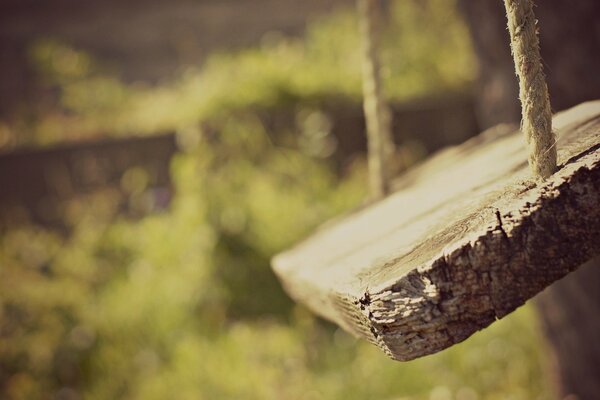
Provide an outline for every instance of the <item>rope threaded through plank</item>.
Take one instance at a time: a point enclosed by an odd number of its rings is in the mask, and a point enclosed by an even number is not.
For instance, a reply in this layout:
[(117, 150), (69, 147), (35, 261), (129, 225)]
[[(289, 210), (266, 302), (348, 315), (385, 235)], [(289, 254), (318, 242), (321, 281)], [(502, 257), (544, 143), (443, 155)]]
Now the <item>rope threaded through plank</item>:
[(391, 177), (393, 170), (391, 163), (394, 152), (394, 144), (391, 131), (390, 113), (383, 92), (380, 73), (381, 67), (379, 57), (379, 52), (381, 17), (378, 0), (357, 0), (357, 5), (362, 39), (363, 61), (363, 92), (364, 100), (363, 104), (367, 128), (369, 183), (372, 199), (380, 199), (390, 192)]
[(533, 10), (533, 0), (504, 0), (506, 11), (511, 42), (511, 46), (516, 72), (519, 79), (519, 95), (522, 108), (522, 115), (521, 128), (527, 142), (529, 150), (528, 161), (533, 174), (537, 178), (545, 179), (555, 172), (557, 160), (556, 138), (552, 128), (552, 116), (547, 85), (542, 68), (537, 31), (537, 22)]

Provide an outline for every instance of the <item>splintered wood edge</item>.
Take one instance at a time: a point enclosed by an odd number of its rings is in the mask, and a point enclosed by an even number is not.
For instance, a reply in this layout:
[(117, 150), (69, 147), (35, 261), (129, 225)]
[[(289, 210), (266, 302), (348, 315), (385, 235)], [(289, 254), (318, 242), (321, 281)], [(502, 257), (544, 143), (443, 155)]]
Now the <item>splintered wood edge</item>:
[(511, 207), (498, 212), (497, 224), (486, 227), (485, 233), (467, 242), (458, 244), (424, 266), (413, 270), (394, 284), (372, 293), (365, 293), (356, 305), (367, 313), (372, 339), (392, 357), (399, 360), (408, 360), (439, 351), (464, 340), (477, 331), (510, 313), (553, 282), (563, 277), (596, 255), (600, 247), (600, 235), (598, 224), (600, 217), (600, 153), (599, 149), (566, 167), (544, 186), (534, 189)]
[(368, 274), (358, 279), (367, 283), (359, 288), (334, 285), (329, 293), (322, 295), (322, 287), (313, 287), (310, 281), (299, 281), (286, 263), (285, 254), (274, 260), (274, 268), (288, 292), (296, 299), (306, 304), (314, 311), (336, 322), (347, 330), (374, 343), (394, 359), (404, 361), (437, 352), (462, 341), (515, 309), (553, 282), (563, 277), (600, 252), (600, 148), (596, 132), (590, 135), (587, 150), (571, 158), (548, 181), (535, 185), (525, 182), (516, 182), (505, 189), (511, 195), (492, 203), (494, 210), (487, 213), (476, 229), (471, 229), (468, 234), (409, 272), (394, 276), (394, 267), (402, 260), (391, 260), (385, 267), (390, 279), (370, 287), (368, 281), (381, 282)]

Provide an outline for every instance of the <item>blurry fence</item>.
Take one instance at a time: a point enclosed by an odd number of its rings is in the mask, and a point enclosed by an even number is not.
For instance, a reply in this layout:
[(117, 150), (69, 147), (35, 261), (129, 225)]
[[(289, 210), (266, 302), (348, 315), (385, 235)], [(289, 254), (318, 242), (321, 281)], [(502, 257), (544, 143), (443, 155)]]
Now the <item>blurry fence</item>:
[[(63, 145), (45, 149), (22, 149), (0, 155), (0, 226), (25, 221), (32, 221), (46, 225), (64, 226), (66, 218), (66, 206), (69, 201), (104, 191), (110, 194), (110, 201), (118, 211), (129, 215), (140, 216), (166, 208), (173, 194), (171, 185), (169, 169), (170, 160), (177, 151), (175, 133), (168, 133), (157, 136), (133, 137)], [(469, 96), (454, 96), (450, 98), (416, 101), (404, 104), (392, 104), (394, 119), (393, 129), (396, 141), (401, 144), (413, 143), (421, 147), (422, 156), (445, 146), (460, 143), (478, 132), (473, 102)], [(319, 105), (318, 109), (325, 115), (331, 125), (329, 133), (336, 143), (335, 150), (331, 155), (332, 164), (339, 172), (343, 172), (344, 166), (358, 154), (366, 151), (365, 125), (361, 104), (332, 98)], [(296, 111), (292, 109), (276, 110), (269, 109), (258, 113), (269, 132), (283, 132), (295, 124)], [(85, 201), (80, 207), (90, 207)]]
[(144, 194), (146, 198), (146, 212), (167, 207), (171, 191), (170, 186), (169, 166), (170, 160), (176, 150), (175, 134), (169, 133), (151, 137), (135, 137), (123, 139), (110, 139), (89, 143), (77, 143), (42, 149), (24, 149), (0, 155), (0, 222), (19, 222), (25, 220), (31, 220), (44, 224), (61, 225), (64, 219), (63, 210), (64, 202), (79, 196), (96, 192), (103, 189), (111, 188), (116, 195), (116, 202), (124, 205), (131, 194)]

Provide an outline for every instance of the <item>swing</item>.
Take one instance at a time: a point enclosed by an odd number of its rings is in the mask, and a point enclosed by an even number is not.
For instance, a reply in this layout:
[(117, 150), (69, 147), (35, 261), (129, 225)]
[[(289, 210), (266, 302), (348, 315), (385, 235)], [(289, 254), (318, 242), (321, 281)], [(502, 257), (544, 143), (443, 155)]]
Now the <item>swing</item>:
[[(326, 224), (311, 237), (273, 259), (273, 268), (286, 290), (294, 299), (348, 331), (373, 343), (394, 359), (405, 361), (437, 352), (462, 341), (513, 311), (543, 289), (600, 253), (600, 101), (585, 103), (551, 117), (547, 89), (541, 66), (532, 0), (505, 0), (512, 50), (519, 82), (522, 108), (521, 132), (511, 132), (501, 127), (493, 128), (459, 146), (443, 150), (393, 181), (387, 177), (391, 137), (387, 128), (385, 103), (381, 100), (376, 51), (375, 0), (359, 0), (365, 51), (364, 85), (372, 192), (375, 202), (343, 218)], [(528, 149), (521, 143), (525, 135)]]

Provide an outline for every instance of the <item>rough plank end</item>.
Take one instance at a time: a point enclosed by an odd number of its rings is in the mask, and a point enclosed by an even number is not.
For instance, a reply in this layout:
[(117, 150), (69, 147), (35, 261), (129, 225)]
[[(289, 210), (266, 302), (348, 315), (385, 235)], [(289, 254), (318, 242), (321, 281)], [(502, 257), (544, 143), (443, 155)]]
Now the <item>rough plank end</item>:
[(437, 352), (464, 340), (479, 330), (510, 313), (546, 287), (600, 253), (600, 101), (583, 104), (555, 116), (554, 123), (559, 139), (559, 170), (543, 183), (529, 179), (525, 150), (520, 133), (498, 128), (484, 133), (462, 145), (442, 151), (418, 167), (399, 178), (395, 185), (399, 190), (384, 200), (352, 214), (334, 224), (330, 224), (294, 248), (279, 255), (273, 260), (274, 269), (290, 295), (322, 316), (335, 322), (347, 330), (374, 343), (394, 359), (405, 361)]

